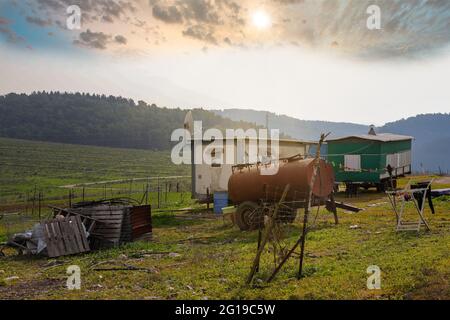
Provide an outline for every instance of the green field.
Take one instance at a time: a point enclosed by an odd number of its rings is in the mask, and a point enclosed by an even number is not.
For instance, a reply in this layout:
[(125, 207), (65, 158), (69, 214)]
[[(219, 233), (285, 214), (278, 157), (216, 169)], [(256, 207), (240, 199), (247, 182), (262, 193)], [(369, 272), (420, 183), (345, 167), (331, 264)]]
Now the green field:
[[(190, 170), (188, 166), (179, 166), (172, 164), (169, 151), (152, 151), (129, 149), (122, 149), (37, 142), (0, 138), (0, 207), (13, 204), (23, 205), (27, 198), (33, 197), (33, 194), (42, 192), (44, 198), (54, 200), (68, 197), (68, 189), (60, 188), (60, 186), (103, 181), (136, 179), (151, 177), (184, 176), (190, 175)], [(155, 180), (143, 181), (91, 185), (85, 188), (85, 196), (89, 198), (128, 196), (131, 190), (136, 193), (136, 197), (142, 196), (144, 184), (149, 183), (151, 191), (156, 192), (158, 182)], [(165, 183), (170, 183), (173, 191), (177, 182), (181, 184), (184, 192), (190, 192), (190, 179), (179, 179), (165, 180), (161, 179), (159, 184), (162, 191), (166, 188)], [(82, 188), (73, 189), (76, 198), (81, 198)]]
[[(346, 199), (342, 193), (338, 195), (339, 200), (351, 203), (363, 209), (360, 213), (352, 214), (339, 210), (340, 224), (334, 226), (332, 215), (321, 209), (315, 226), (307, 237), (304, 276), (300, 281), (295, 278), (299, 259), (291, 259), (271, 284), (264, 282), (273, 267), (272, 252), (264, 252), (260, 272), (252, 286), (244, 285), (256, 252), (257, 232), (241, 232), (227, 220), (210, 214), (200, 214), (189, 211), (173, 213), (167, 212), (153, 213), (154, 229), (152, 241), (131, 243), (120, 248), (56, 259), (17, 257), (12, 250), (5, 250), (6, 257), (0, 258), (0, 299), (450, 299), (450, 198), (443, 197), (435, 200), (436, 214), (432, 216), (427, 206), (426, 213), (432, 231), (395, 233), (395, 217), (388, 204), (385, 196), (370, 190), (356, 198)], [(11, 190), (26, 190), (29, 183), (45, 183), (56, 185), (128, 177), (118, 169), (128, 168), (127, 174), (139, 176), (186, 173), (168, 165), (166, 153), (31, 143), (17, 141), (17, 150), (23, 147), (40, 159), (43, 170), (30, 159), (21, 161), (39, 173), (32, 178), (13, 165), (15, 160), (2, 154), (2, 164), (9, 158), (8, 179), (2, 175), (2, 189), (7, 181)], [(71, 265), (79, 265), (82, 272), (82, 290), (70, 291), (66, 289), (66, 268)], [(366, 271), (372, 264), (381, 268), (381, 290), (368, 290), (366, 284), (368, 275)], [(301, 229), (301, 219), (297, 219), (295, 223), (285, 228), (285, 239), (290, 246), (297, 240)], [(145, 268), (149, 271), (94, 271), (99, 264), (112, 267), (122, 264)], [(58, 171), (50, 169), (51, 159), (44, 155), (49, 152), (56, 157), (60, 148), (67, 151)], [(101, 170), (102, 174), (96, 173), (95, 179), (88, 173), (78, 173), (83, 167)], [(436, 183), (434, 187), (450, 187), (445, 178)], [(2, 145), (15, 146), (16, 140), (1, 140)], [(70, 160), (77, 149), (83, 161)], [(409, 219), (415, 219), (410, 203), (407, 209)], [(174, 203), (172, 207), (184, 207), (187, 203)], [(149, 161), (141, 161), (140, 154)], [(42, 145), (46, 153), (39, 152)], [(155, 171), (147, 175), (147, 170)], [(101, 158), (104, 164), (98, 164)]]

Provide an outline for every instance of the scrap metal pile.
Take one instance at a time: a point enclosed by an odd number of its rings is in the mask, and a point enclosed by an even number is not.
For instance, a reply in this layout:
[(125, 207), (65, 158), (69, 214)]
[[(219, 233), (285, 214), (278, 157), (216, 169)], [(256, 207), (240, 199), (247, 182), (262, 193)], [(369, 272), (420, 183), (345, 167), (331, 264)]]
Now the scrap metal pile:
[(16, 249), (22, 254), (41, 255), (51, 257), (56, 257), (82, 253), (102, 249), (116, 247), (125, 243), (141, 240), (147, 240), (151, 238), (152, 230), (151, 207), (147, 205), (143, 206), (132, 205), (129, 199), (112, 199), (99, 201), (78, 203), (67, 209), (50, 206), (53, 211), (52, 219), (37, 224), (30, 230), (13, 235), (6, 245)]

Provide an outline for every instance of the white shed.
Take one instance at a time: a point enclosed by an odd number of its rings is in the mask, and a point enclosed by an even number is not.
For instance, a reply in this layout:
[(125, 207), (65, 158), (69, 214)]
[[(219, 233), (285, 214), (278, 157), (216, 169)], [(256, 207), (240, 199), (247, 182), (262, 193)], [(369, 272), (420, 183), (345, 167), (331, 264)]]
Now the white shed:
[[(228, 181), (232, 173), (232, 167), (237, 164), (242, 164), (242, 161), (238, 161), (238, 157), (237, 152), (234, 152), (234, 163), (223, 164), (212, 162), (214, 164), (196, 164), (192, 159), (192, 192), (193, 198), (200, 200), (207, 200), (209, 194), (210, 198), (216, 192), (228, 192)], [(306, 156), (310, 154), (310, 147), (318, 144), (315, 142), (304, 141), (285, 139), (279, 139), (279, 159), (286, 158), (298, 155)], [(260, 144), (258, 140), (258, 157), (266, 155), (266, 143)], [(203, 149), (212, 142), (210, 141), (202, 140)], [(248, 154), (249, 143), (247, 137), (245, 145), (246, 154)], [(223, 158), (226, 158), (226, 147), (219, 151), (223, 154)], [(191, 141), (192, 153), (192, 157), (194, 154), (194, 141)], [(238, 142), (235, 138), (234, 142), (236, 151)], [(225, 145), (225, 138), (222, 144)]]

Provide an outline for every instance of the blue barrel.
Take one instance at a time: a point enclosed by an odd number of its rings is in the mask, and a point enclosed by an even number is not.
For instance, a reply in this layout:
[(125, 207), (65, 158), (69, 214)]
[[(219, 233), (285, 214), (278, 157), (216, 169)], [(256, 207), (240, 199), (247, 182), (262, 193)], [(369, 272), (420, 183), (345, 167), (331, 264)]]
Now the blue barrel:
[(215, 192), (214, 195), (214, 213), (219, 214), (223, 213), (222, 212), (222, 208), (224, 208), (228, 206), (228, 193), (226, 192)]

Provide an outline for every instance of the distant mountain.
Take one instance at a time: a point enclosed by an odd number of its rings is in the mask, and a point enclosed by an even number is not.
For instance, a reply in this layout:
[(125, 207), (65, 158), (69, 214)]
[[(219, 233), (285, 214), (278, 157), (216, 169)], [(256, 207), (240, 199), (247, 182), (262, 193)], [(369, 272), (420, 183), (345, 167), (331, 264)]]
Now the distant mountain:
[(386, 132), (414, 136), (415, 140), (413, 144), (413, 166), (416, 171), (420, 171), (424, 170), (434, 172), (441, 172), (446, 173), (450, 172), (450, 114), (424, 114), (385, 124), (383, 127), (379, 128), (379, 132)]
[(266, 118), (268, 114), (269, 128), (278, 129), (284, 133), (296, 139), (317, 141), (322, 133), (332, 132), (331, 137), (337, 137), (345, 135), (358, 134), (362, 134), (367, 133), (369, 129), (367, 125), (363, 125), (351, 123), (344, 123), (321, 121), (316, 121), (302, 120), (284, 115), (277, 115), (274, 113), (263, 111), (258, 111), (247, 109), (227, 109), (223, 110), (211, 110), (216, 114), (230, 119), (236, 121), (244, 121), (257, 124), (257, 125), (266, 126)]
[[(418, 172), (424, 171), (435, 172), (441, 172), (445, 173), (450, 172), (450, 114), (426, 114), (388, 123), (381, 127), (377, 128), (377, 132), (392, 133), (408, 135), (415, 137), (413, 145), (413, 169)], [(268, 114), (269, 128), (277, 128), (284, 133), (297, 139), (306, 140), (317, 140), (321, 133), (326, 132), (332, 132), (331, 137), (345, 136), (355, 134), (364, 134), (368, 132), (368, 126), (360, 124), (302, 120), (283, 115), (278, 115), (269, 112), (244, 109), (226, 109), (224, 110), (212, 110), (216, 114), (237, 121), (241, 120), (254, 123), (265, 126), (266, 122), (266, 115)]]

